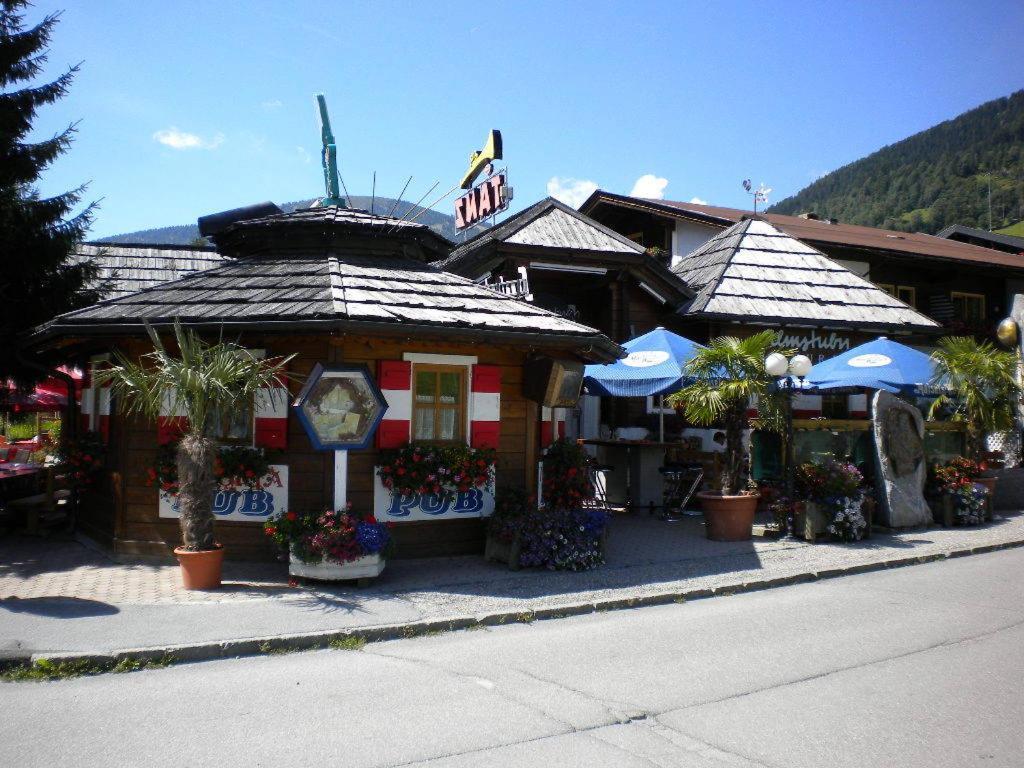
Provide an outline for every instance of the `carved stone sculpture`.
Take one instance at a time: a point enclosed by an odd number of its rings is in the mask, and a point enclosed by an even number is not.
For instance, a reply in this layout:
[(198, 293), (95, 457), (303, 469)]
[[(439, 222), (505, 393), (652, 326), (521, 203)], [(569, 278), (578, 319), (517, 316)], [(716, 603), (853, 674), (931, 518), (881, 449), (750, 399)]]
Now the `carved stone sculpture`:
[(872, 401), (873, 424), (876, 452), (876, 484), (881, 504), (879, 518), (881, 523), (890, 527), (905, 527), (925, 525), (932, 521), (932, 516), (923, 494), (926, 477), (926, 465), (924, 453), (924, 421), (919, 410), (888, 392), (878, 391)]

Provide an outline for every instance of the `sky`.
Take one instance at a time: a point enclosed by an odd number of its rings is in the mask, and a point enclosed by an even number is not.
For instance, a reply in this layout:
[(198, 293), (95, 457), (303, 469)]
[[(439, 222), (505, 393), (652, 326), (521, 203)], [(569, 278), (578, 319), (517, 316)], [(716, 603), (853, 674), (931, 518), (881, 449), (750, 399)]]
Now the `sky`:
[[(1024, 1), (843, 2), (839, 3), (731, 2), (372, 2), (146, 2), (138, 0), (35, 0), (28, 19), (63, 10), (51, 43), (48, 75), (79, 61), (82, 67), (67, 98), (39, 112), (34, 136), (47, 137), (78, 120), (76, 143), (42, 177), (40, 192), (51, 195), (88, 182), (87, 199), (100, 201), (90, 237), (193, 222), (202, 215), (266, 200), (280, 203), (323, 195), (319, 125), (312, 96), (325, 92), (339, 151), (341, 173), (350, 194), (370, 194), (375, 171), (377, 194), (394, 198), (412, 175), (405, 198), (415, 202), (438, 182), (426, 205), (455, 185), (492, 127), (502, 131), (515, 212), (551, 194), (576, 206), (594, 189), (750, 208), (742, 179), (771, 187), (770, 202), (778, 202), (829, 171), (980, 104), (1024, 87), (1020, 32), (1024, 27)], [(454, 192), (433, 207), (452, 213)]]

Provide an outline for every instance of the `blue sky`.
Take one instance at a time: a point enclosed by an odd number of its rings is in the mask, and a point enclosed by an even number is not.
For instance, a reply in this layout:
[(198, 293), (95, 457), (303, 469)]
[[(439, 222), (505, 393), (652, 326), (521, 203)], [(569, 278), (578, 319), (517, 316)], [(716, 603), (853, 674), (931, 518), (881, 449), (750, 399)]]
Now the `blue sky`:
[[(268, 199), (282, 202), (320, 195), (319, 134), (312, 94), (326, 92), (339, 148), (342, 174), (351, 194), (369, 194), (374, 170), (378, 193), (395, 197), (410, 174), (414, 176), (406, 197), (415, 201), (437, 180), (439, 194), (456, 183), (489, 128), (501, 128), (517, 210), (554, 191), (574, 203), (594, 186), (626, 194), (647, 174), (641, 193), (747, 208), (742, 178), (767, 183), (776, 202), (824, 173), (981, 103), (1024, 87), (1020, 32), (1024, 27), (1024, 4), (1018, 0), (920, 3), (650, 2), (197, 2), (154, 3), (135, 0), (37, 0), (29, 19), (64, 8), (51, 48), (50, 71), (81, 60), (83, 68), (68, 98), (42, 111), (35, 127), (41, 137), (81, 120), (75, 146), (46, 174), (40, 191), (52, 194), (88, 181), (90, 199), (103, 199), (91, 236), (194, 221), (200, 215)], [(454, 194), (435, 207), (450, 213)]]

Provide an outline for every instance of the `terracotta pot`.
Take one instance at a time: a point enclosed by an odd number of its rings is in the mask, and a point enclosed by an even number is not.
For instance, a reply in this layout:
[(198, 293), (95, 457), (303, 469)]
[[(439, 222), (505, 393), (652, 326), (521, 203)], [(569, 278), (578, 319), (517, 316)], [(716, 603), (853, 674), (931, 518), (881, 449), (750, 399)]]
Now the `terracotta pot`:
[(728, 496), (709, 492), (702, 492), (697, 494), (705, 518), (707, 539), (719, 541), (742, 541), (751, 539), (754, 518), (760, 494)]
[(221, 587), (222, 567), (224, 548), (221, 544), (217, 549), (197, 552), (177, 548), (173, 551), (180, 564), (184, 589), (197, 590), (215, 589)]

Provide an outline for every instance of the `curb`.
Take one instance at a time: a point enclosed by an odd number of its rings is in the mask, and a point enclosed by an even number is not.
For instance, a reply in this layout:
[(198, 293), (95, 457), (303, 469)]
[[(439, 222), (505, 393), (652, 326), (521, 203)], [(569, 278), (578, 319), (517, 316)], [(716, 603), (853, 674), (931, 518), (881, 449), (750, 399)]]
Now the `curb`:
[(42, 660), (88, 664), (104, 671), (123, 661), (182, 663), (330, 648), (332, 644), (349, 642), (368, 643), (427, 636), (467, 629), (517, 624), (613, 611), (672, 604), (752, 592), (987, 553), (1024, 546), (1022, 539), (924, 555), (916, 555), (848, 566), (706, 588), (675, 590), (629, 598), (619, 598), (522, 611), (510, 611), (358, 628), (192, 644), (129, 649), (113, 652), (65, 652), (4, 655), (3, 667), (26, 665)]

